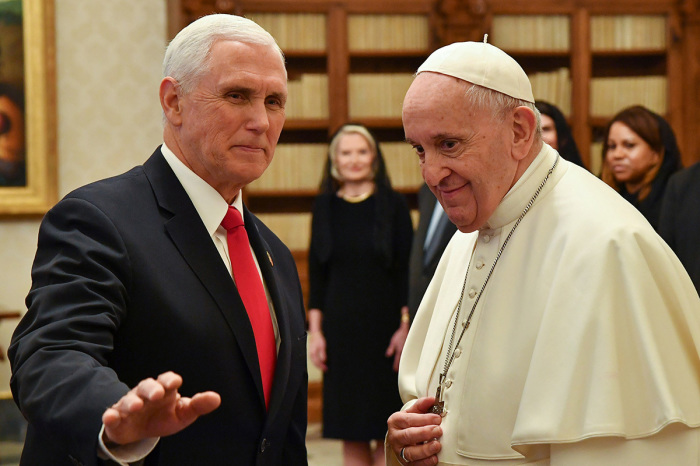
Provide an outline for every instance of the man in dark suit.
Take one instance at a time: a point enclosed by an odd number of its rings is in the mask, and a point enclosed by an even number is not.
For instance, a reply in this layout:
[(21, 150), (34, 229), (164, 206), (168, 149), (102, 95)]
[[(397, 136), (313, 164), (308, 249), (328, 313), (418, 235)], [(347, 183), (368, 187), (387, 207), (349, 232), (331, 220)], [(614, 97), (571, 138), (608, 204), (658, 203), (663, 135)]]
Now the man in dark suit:
[[(21, 465), (97, 465), (108, 459), (125, 464), (142, 460), (146, 465), (306, 465), (305, 441), (307, 389), (305, 317), (298, 276), (291, 254), (281, 241), (242, 204), (240, 189), (263, 174), (270, 162), (283, 125), (287, 86), (283, 55), (270, 35), (250, 20), (230, 15), (211, 15), (197, 20), (178, 34), (167, 49), (159, 95), (164, 114), (164, 142), (146, 162), (125, 174), (80, 188), (59, 202), (43, 219), (32, 275), (34, 284), (27, 298), (28, 311), (15, 332), (9, 352), (13, 371), (11, 386), (16, 401), (29, 423)], [(241, 250), (221, 223), (232, 209), (241, 214), (247, 239)], [(235, 287), (250, 280), (258, 284), (261, 313), (253, 314), (248, 298), (250, 286)], [(265, 322), (269, 338), (263, 342), (258, 332), (259, 321)], [(243, 259), (249, 261), (248, 275), (237, 274)], [(270, 353), (260, 352), (267, 342)]]
[(419, 224), (413, 239), (409, 267), (410, 278), (409, 289), (409, 310), (412, 321), (415, 316), (417, 309), (434, 274), (441, 256), (446, 247), (456, 230), (456, 226), (450, 221), (441, 206), (425, 183), (418, 192), (419, 217)]

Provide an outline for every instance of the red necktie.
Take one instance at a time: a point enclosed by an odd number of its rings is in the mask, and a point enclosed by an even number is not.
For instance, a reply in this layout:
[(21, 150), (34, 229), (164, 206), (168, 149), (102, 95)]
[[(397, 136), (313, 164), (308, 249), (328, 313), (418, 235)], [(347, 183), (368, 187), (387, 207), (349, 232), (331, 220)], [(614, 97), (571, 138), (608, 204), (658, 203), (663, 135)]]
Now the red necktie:
[(262, 281), (252, 255), (247, 234), (240, 213), (234, 207), (230, 206), (221, 224), (227, 231), (227, 240), (233, 275), (238, 291), (248, 314), (254, 332), (266, 405), (268, 407), (276, 363), (276, 343), (269, 309)]

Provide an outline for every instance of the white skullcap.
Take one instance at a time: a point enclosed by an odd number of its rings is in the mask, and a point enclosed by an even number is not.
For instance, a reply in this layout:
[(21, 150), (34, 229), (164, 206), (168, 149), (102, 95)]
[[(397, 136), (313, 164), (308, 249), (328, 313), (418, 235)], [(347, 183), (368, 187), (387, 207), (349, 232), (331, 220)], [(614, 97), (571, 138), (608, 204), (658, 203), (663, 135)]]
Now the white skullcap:
[(534, 99), (530, 81), (522, 68), (514, 59), (498, 48), (488, 43), (484, 42), (458, 42), (443, 47), (433, 52), (418, 69), (417, 74), (426, 71), (452, 76), (462, 80), (494, 90), (515, 98), (534, 103)]

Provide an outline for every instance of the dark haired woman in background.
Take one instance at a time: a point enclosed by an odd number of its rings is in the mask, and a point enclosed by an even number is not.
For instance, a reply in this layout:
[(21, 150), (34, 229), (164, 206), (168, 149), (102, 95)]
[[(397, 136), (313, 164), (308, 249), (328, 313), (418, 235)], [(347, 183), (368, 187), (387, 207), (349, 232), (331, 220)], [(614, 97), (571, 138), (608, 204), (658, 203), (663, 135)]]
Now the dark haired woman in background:
[(543, 101), (536, 101), (535, 106), (540, 111), (542, 136), (543, 141), (559, 152), (564, 159), (583, 167), (583, 163), (576, 145), (570, 128), (563, 113), (557, 107), (550, 103)]
[(680, 155), (673, 131), (664, 118), (642, 106), (632, 106), (623, 110), (613, 117), (606, 127), (603, 150), (603, 165), (601, 179), (616, 190), (642, 213), (653, 227), (658, 230), (660, 212), (664, 194), (670, 176), (681, 168)]
[[(413, 232), (408, 206), (403, 196), (392, 189), (377, 142), (365, 127), (357, 125), (344, 125), (332, 139), (320, 194), (315, 201), (309, 257), (310, 294), (309, 299), (309, 348), (311, 361), (324, 371), (323, 390), (323, 437), (342, 439), (345, 465), (384, 465), (384, 440), (389, 415), (401, 407), (397, 383), (398, 362), (408, 331), (408, 264)], [(371, 447), (372, 439), (376, 442), (374, 452)]]

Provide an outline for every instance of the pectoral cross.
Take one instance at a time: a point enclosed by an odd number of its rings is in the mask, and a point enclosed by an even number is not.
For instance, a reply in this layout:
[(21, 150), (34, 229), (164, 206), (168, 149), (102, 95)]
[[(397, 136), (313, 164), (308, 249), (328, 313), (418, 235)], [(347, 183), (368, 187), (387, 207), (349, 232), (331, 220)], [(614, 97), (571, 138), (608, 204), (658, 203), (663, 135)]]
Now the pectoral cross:
[(444, 418), (447, 413), (446, 409), (444, 407), (444, 402), (442, 397), (445, 386), (445, 382), (446, 374), (440, 374), (439, 378), (439, 382), (435, 398), (435, 402), (431, 408), (430, 412), (439, 415)]

